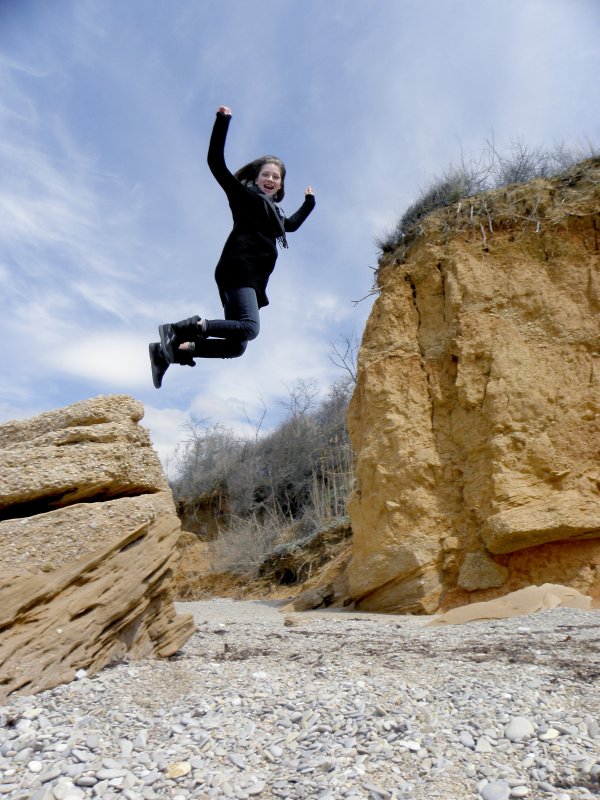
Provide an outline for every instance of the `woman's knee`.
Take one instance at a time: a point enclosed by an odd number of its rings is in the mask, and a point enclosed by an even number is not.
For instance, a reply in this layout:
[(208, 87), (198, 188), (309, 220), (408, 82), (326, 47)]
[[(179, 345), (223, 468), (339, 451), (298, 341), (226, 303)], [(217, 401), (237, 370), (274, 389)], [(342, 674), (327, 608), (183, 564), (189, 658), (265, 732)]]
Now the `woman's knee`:
[(246, 342), (256, 339), (259, 334), (260, 330), (260, 324), (258, 320), (251, 319), (253, 320), (242, 320), (242, 321)]
[(233, 342), (230, 346), (229, 351), (225, 358), (237, 358), (241, 356), (245, 353), (247, 346), (249, 340), (241, 340), (233, 344)]

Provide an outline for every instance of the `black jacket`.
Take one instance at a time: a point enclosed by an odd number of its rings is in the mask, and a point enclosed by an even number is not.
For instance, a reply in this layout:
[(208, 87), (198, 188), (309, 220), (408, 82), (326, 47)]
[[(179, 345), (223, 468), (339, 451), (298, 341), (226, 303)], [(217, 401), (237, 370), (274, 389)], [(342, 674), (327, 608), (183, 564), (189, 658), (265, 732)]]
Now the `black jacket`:
[(224, 290), (249, 286), (256, 290), (259, 308), (269, 304), (265, 289), (277, 258), (277, 239), (298, 229), (315, 206), (314, 196), (306, 195), (302, 206), (290, 217), (285, 217), (270, 197), (261, 192), (256, 185), (245, 186), (237, 180), (227, 167), (224, 158), (224, 147), (231, 116), (217, 112), (208, 150), (208, 164), (212, 173), (227, 195), (233, 218), (233, 228), (225, 244), (215, 271), (215, 277), (222, 300)]

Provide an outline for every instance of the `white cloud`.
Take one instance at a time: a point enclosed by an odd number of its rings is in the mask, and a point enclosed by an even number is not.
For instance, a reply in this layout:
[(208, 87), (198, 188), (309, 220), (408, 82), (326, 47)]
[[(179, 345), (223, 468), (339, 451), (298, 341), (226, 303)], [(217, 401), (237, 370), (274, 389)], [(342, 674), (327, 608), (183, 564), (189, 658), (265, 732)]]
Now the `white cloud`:
[(150, 366), (147, 342), (143, 341), (140, 336), (124, 331), (96, 331), (91, 335), (82, 335), (51, 352), (49, 358), (50, 367), (98, 386), (109, 386), (111, 391), (132, 391), (147, 386), (150, 380)]
[[(244, 431), (261, 410), (260, 397), (268, 407), (267, 426), (276, 417), (287, 386), (302, 378), (314, 378), (322, 391), (338, 375), (328, 359), (329, 342), (341, 333), (360, 332), (372, 302), (352, 303), (369, 293), (376, 259), (375, 237), (390, 230), (421, 188), (464, 152), (467, 157), (495, 133), (499, 148), (519, 135), (534, 146), (600, 135), (596, 116), (600, 98), (597, 3), (550, 3), (541, 0), (480, 3), (394, 0), (352, 4), (342, 0), (288, 4), (267, 0), (257, 6), (242, 0), (213, 5), (181, 0), (174, 6), (158, 4), (149, 15), (143, 0), (119, 4), (67, 0), (51, 11), (41, 3), (21, 4), (21, 16), (0, 30), (0, 125), (0, 282), (2, 286), (0, 389), (8, 413), (66, 405), (92, 392), (134, 392), (146, 405), (164, 455), (190, 413)], [(151, 384), (147, 350), (159, 323), (199, 314), (213, 319), (222, 312), (212, 274), (231, 223), (226, 198), (208, 171), (205, 158), (214, 112), (220, 102), (235, 109), (225, 156), (233, 168), (264, 152), (279, 152), (289, 165), (284, 207), (289, 214), (300, 204), (306, 183), (314, 184), (318, 207), (281, 255), (269, 287), (271, 306), (261, 313), (262, 332), (241, 360), (199, 362), (195, 369), (172, 367), (158, 393)]]

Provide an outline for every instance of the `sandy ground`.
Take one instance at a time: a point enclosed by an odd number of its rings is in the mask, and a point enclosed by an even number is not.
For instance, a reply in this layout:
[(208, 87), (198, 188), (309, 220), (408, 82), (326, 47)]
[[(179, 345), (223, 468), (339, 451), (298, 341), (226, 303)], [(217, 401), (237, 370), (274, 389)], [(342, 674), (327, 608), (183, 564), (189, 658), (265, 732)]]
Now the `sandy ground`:
[(395, 622), (407, 626), (421, 627), (428, 622), (429, 618), (416, 616), (366, 613), (335, 608), (301, 612), (289, 612), (282, 610), (289, 600), (236, 600), (228, 598), (213, 598), (209, 600), (184, 602), (175, 603), (178, 613), (192, 613), (196, 624), (211, 623), (219, 624), (255, 622), (260, 625), (267, 624), (276, 627), (284, 627), (291, 622), (295, 624), (320, 619), (335, 619), (339, 621), (368, 620), (385, 625)]

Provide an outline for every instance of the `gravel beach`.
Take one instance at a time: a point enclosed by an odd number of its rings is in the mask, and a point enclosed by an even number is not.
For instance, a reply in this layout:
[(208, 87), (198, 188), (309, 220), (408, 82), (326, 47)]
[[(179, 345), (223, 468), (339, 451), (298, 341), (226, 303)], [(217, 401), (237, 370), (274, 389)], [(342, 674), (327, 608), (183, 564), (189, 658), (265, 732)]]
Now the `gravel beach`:
[(428, 628), (424, 618), (331, 612), (281, 613), (274, 603), (217, 599), (176, 605), (180, 611), (193, 611), (198, 630), (177, 655), (164, 661), (123, 661), (90, 678), (82, 673), (75, 682), (35, 696), (13, 698), (0, 709), (0, 800), (80, 800), (90, 798), (139, 800), (209, 798), (306, 798), (310, 800), (438, 800), (530, 798), (534, 800), (579, 800), (600, 796), (600, 612), (560, 608), (508, 619)]

